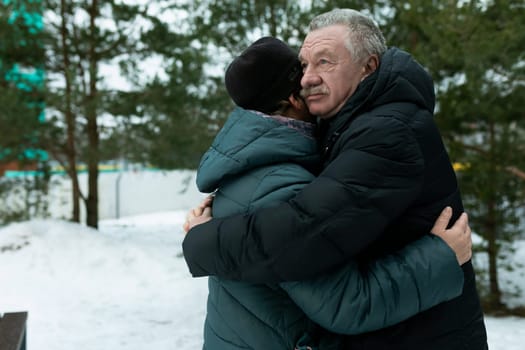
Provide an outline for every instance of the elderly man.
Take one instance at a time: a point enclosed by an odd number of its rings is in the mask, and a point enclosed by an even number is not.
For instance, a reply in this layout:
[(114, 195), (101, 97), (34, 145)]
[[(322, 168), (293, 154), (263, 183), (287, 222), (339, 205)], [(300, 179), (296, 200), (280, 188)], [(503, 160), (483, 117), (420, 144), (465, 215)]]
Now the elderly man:
[[(323, 157), (323, 169), (317, 178), (291, 200), (250, 214), (211, 220), (190, 230), (184, 240), (184, 255), (193, 276), (216, 275), (225, 278), (255, 282), (271, 282), (301, 280), (325, 274), (352, 258), (365, 262), (394, 251), (430, 231), (433, 221), (446, 205), (452, 206), (456, 218), (463, 210), (460, 193), (450, 161), (433, 118), (435, 96), (431, 77), (410, 55), (396, 48), (387, 48), (382, 33), (373, 21), (355, 10), (333, 10), (314, 18), (299, 54), (303, 69), (302, 94), (311, 113), (319, 116)], [(483, 316), (476, 289), (474, 272), (470, 262), (462, 265), (465, 281), (462, 295), (436, 306), (394, 326), (356, 336), (345, 336), (341, 344), (342, 349), (487, 349)], [(197, 218), (189, 226), (208, 219)]]

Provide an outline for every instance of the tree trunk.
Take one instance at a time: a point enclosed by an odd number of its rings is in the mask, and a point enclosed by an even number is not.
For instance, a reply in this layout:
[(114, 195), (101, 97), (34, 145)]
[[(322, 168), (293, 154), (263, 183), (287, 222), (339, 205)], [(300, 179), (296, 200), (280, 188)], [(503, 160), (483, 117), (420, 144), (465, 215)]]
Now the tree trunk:
[(86, 115), (87, 121), (88, 147), (88, 195), (86, 203), (86, 212), (87, 210), (86, 224), (91, 227), (98, 228), (98, 174), (99, 152), (99, 140), (97, 120), (97, 90), (98, 58), (96, 52), (96, 28), (95, 21), (98, 15), (98, 5), (97, 0), (93, 0), (89, 9), (90, 21), (90, 29), (91, 37), (89, 45), (89, 91), (87, 97)]
[[(502, 304), (501, 299), (501, 292), (498, 279), (498, 257), (499, 251), (497, 239), (496, 205), (496, 201), (494, 197), (495, 189), (492, 189), (487, 200), (487, 216), (485, 220), (485, 227), (487, 235), (488, 250), (489, 294), (489, 298), (490, 308), (494, 310), (501, 309)], [(489, 166), (488, 173), (489, 177), (488, 186), (493, 187), (496, 182), (497, 171), (494, 161), (489, 161)], [(496, 146), (494, 124), (491, 124), (489, 130), (490, 157), (494, 158), (494, 150)]]
[(80, 190), (77, 171), (76, 170), (76, 154), (75, 139), (76, 135), (75, 128), (75, 116), (72, 110), (71, 65), (69, 54), (69, 47), (67, 41), (68, 34), (67, 29), (66, 0), (61, 0), (61, 36), (62, 48), (63, 70), (65, 82), (65, 108), (64, 113), (67, 131), (66, 150), (67, 166), (66, 170), (72, 182), (72, 213), (71, 220), (75, 222), (80, 222)]
[(488, 248), (487, 246), (488, 257), (489, 290), (489, 305), (492, 310), (500, 310), (502, 305), (501, 298), (501, 292), (498, 279), (498, 266), (497, 259), (499, 252), (497, 243), (495, 219), (494, 216), (495, 211), (494, 208), (494, 202), (492, 201), (487, 205), (489, 206), (486, 221), (485, 227), (487, 235)]

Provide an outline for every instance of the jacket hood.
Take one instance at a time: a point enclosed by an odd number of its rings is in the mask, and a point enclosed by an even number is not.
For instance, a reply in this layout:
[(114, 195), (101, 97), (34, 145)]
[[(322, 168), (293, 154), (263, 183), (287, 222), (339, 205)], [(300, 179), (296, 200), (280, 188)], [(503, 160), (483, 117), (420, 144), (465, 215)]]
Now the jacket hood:
[(316, 140), (271, 118), (266, 118), (252, 111), (236, 107), (230, 115), (227, 121), (214, 140), (210, 148), (202, 157), (197, 173), (197, 187), (202, 192), (212, 192), (225, 181), (246, 171), (262, 166), (286, 162), (291, 162), (299, 164), (309, 169), (314, 169), (319, 163), (318, 149)]
[(383, 53), (376, 80), (370, 94), (371, 98), (375, 100), (374, 105), (380, 105), (394, 101), (397, 102), (402, 101), (414, 103), (423, 109), (427, 109), (432, 114), (435, 106), (435, 98), (434, 85), (430, 75), (411, 55), (406, 52), (396, 48), (392, 48)]
[(331, 124), (340, 124), (345, 123), (348, 119), (353, 117), (358, 113), (362, 113), (382, 105), (394, 102), (404, 102), (416, 104), (420, 108), (425, 109), (433, 113), (435, 105), (435, 95), (433, 82), (431, 76), (409, 53), (394, 47), (388, 49), (381, 57), (379, 66), (376, 71), (364, 80), (358, 87), (355, 92), (335, 117), (327, 122)]

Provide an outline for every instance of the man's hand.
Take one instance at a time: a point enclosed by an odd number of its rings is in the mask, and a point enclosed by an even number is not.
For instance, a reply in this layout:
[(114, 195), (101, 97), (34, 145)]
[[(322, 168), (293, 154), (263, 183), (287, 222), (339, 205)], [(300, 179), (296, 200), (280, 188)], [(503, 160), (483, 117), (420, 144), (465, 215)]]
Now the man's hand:
[(205, 198), (199, 205), (188, 212), (186, 216), (186, 220), (183, 225), (183, 229), (186, 234), (192, 227), (193, 227), (211, 220), (212, 217), (211, 212), (211, 208), (213, 200), (213, 196), (211, 195)]
[(452, 249), (455, 253), (459, 264), (462, 265), (471, 259), (472, 255), (472, 244), (471, 229), (468, 224), (468, 217), (466, 213), (462, 213), (462, 214), (450, 229), (446, 229), (447, 226), (452, 216), (452, 210), (450, 207), (446, 207), (441, 213), (434, 225), (431, 231), (434, 234), (442, 238)]

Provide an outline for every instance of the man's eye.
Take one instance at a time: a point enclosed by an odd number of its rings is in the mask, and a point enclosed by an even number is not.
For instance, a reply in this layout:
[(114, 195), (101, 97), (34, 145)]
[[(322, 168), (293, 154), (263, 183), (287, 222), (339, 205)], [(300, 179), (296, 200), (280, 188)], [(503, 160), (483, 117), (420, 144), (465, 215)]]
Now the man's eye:
[(324, 65), (329, 63), (330, 62), (326, 59), (320, 59), (319, 61), (319, 65)]
[(301, 63), (301, 66), (303, 73), (305, 72), (307, 67), (307, 63)]

